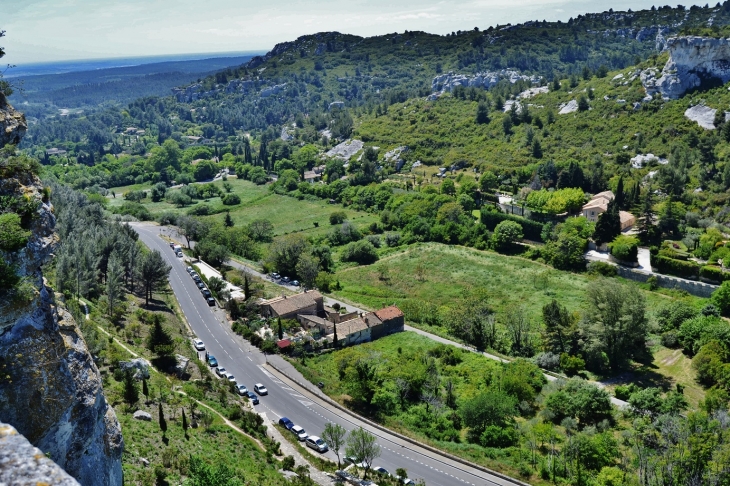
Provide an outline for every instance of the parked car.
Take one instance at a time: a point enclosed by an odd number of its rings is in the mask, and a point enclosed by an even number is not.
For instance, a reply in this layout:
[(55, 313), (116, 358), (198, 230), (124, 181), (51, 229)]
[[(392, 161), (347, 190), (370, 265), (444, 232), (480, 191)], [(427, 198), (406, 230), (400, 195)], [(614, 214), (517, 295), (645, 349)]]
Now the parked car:
[(282, 282), (286, 283), (290, 282), (290, 278), (288, 277), (284, 277), (280, 280), (282, 280)]
[(304, 429), (300, 426), (295, 425), (290, 429), (289, 429), (298, 439), (299, 441), (303, 441), (307, 439), (308, 435)]
[(321, 453), (328, 452), (328, 446), (325, 441), (317, 436), (308, 436), (305, 442), (307, 446)]
[(201, 281), (202, 282), (197, 282), (197, 285), (198, 287), (201, 291), (206, 288), (205, 284)]
[(194, 270), (190, 271), (189, 273), (192, 278), (198, 277), (197, 271), (196, 273)]
[(266, 387), (262, 384), (258, 383), (254, 385), (254, 390), (257, 394), (262, 395), (268, 395), (268, 391)]
[(297, 280), (293, 280), (291, 283), (292, 286), (296, 286), (296, 287), (300, 286), (300, 282)]
[(186, 271), (190, 274), (194, 271), (192, 267), (191, 266), (187, 266), (186, 269)]
[(236, 382), (234, 375), (233, 375), (229, 373), (228, 372), (227, 377), (228, 381), (231, 382)]
[(193, 342), (194, 346), (196, 350), (201, 351), (205, 350), (205, 346), (203, 341), (199, 339), (194, 339)]
[(218, 367), (215, 372), (218, 376), (222, 377), (228, 373), (224, 367)]
[(349, 456), (347, 456), (343, 458), (343, 462), (347, 464), (352, 464), (354, 465), (358, 463), (357, 459), (355, 457)]
[(402, 484), (407, 485), (415, 485), (416, 483), (412, 479), (408, 478), (402, 478), (398, 476), (396, 476), (396, 479), (400, 481)]
[(176, 254), (177, 257), (179, 258), (183, 258), (184, 255), (183, 254), (181, 251), (178, 251)]
[(206, 299), (213, 296), (212, 295), (211, 292), (206, 288), (207, 289), (202, 289), (201, 291), (203, 295)]
[(238, 384), (236, 387), (238, 394), (242, 396), (248, 396), (248, 390), (246, 386), (242, 384)]
[(209, 297), (206, 299), (209, 306), (215, 306), (216, 304), (215, 298)]
[(384, 468), (380, 466), (372, 468), (372, 470), (375, 472), (386, 475), (386, 476), (390, 476), (390, 473)]
[(203, 282), (202, 281), (202, 280), (198, 275), (194, 275), (193, 278), (193, 280), (197, 283)]
[(208, 363), (210, 367), (217, 367), (218, 365), (218, 363), (216, 359), (213, 355), (209, 355), (208, 359)]
[(273, 278), (277, 280), (281, 278), (280, 274), (276, 273), (273, 273), (271, 274), (272, 278)]
[(172, 242), (169, 243), (170, 248), (174, 248), (175, 244)]
[(252, 392), (248, 391), (247, 395), (249, 399), (253, 405), (257, 405), (259, 404), (259, 400), (256, 394)]
[(294, 424), (291, 420), (286, 417), (281, 417), (279, 420), (279, 424), (283, 426), (288, 430), (290, 430), (294, 425)]

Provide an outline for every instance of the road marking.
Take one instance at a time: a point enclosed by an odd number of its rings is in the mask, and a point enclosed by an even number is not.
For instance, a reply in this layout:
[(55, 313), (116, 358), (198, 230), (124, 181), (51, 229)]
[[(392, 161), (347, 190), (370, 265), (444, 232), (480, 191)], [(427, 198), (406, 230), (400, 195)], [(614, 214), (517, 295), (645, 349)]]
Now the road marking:
[(301, 403), (306, 407), (313, 405), (313, 402), (311, 402), (304, 400), (297, 400)]

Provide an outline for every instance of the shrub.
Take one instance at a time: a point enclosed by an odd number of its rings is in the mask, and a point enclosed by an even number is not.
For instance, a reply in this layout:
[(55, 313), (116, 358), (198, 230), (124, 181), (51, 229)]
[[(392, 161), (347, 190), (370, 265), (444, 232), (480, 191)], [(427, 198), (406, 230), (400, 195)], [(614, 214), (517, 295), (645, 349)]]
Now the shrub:
[(636, 393), (639, 389), (635, 383), (631, 383), (626, 385), (618, 385), (614, 390), (614, 395), (617, 399), (625, 401), (629, 399), (632, 394)]
[(495, 248), (500, 249), (509, 249), (517, 242), (523, 238), (523, 231), (521, 225), (513, 221), (501, 221), (495, 228), (492, 236)]
[(20, 277), (16, 273), (16, 269), (9, 264), (3, 259), (0, 259), (0, 291), (8, 290), (16, 286), (20, 280)]
[(14, 213), (6, 213), (0, 215), (0, 249), (7, 251), (15, 251), (24, 247), (27, 243), (30, 236), (30, 232), (23, 229), (21, 225), (21, 220), (20, 216)]
[(693, 262), (683, 261), (659, 255), (651, 255), (651, 265), (656, 268), (659, 273), (667, 274), (690, 279), (697, 279), (699, 276), (699, 266)]
[(389, 232), (385, 234), (385, 242), (388, 247), (395, 247), (399, 245), (401, 237), (400, 233), (394, 232)]
[(151, 214), (145, 206), (141, 204), (127, 201), (117, 208), (113, 210), (116, 214), (129, 215), (141, 221), (147, 221), (153, 219)]
[(658, 280), (656, 276), (653, 275), (647, 279), (647, 283), (649, 286), (649, 290), (653, 291), (657, 290), (659, 286), (658, 284)]
[(331, 225), (335, 225), (340, 224), (346, 220), (347, 218), (347, 214), (343, 211), (337, 211), (330, 214), (329, 219)]
[(549, 352), (544, 352), (535, 356), (534, 361), (536, 365), (543, 369), (549, 370), (553, 370), (557, 369), (560, 365), (560, 357), (556, 354)]
[(724, 281), (719, 288), (714, 291), (711, 297), (713, 303), (724, 317), (730, 315), (730, 281)]
[(678, 337), (676, 331), (667, 331), (661, 335), (661, 344), (668, 348), (674, 348), (678, 347)]
[(716, 282), (720, 283), (726, 280), (730, 280), (730, 272), (724, 272), (720, 267), (712, 266), (707, 265), (700, 268), (700, 277)]
[(355, 262), (361, 264), (372, 264), (378, 260), (378, 256), (375, 247), (368, 240), (361, 240), (359, 241), (349, 243), (344, 249), (341, 256), (341, 260), (344, 262)]
[(209, 205), (201, 203), (194, 206), (187, 211), (187, 214), (197, 216), (203, 216), (208, 215), (212, 213), (211, 207)]
[(224, 195), (222, 199), (222, 203), (229, 206), (236, 205), (241, 203), (241, 199), (240, 198), (237, 194), (230, 193), (225, 195)]
[(566, 375), (573, 376), (577, 374), (581, 371), (585, 370), (585, 362), (582, 358), (575, 356), (571, 356), (566, 353), (562, 353), (560, 356), (560, 368), (564, 371)]
[(628, 262), (637, 262), (639, 241), (636, 237), (624, 235), (618, 235), (609, 245), (611, 255), (618, 260)]
[(587, 264), (587, 270), (589, 274), (597, 275), (601, 275), (607, 277), (615, 277), (617, 274), (617, 270), (616, 266), (610, 264), (605, 262), (599, 261), (593, 261)]
[(500, 222), (507, 220), (517, 222), (522, 228), (525, 238), (536, 241), (542, 241), (542, 236), (543, 224), (539, 222), (526, 219), (521, 217), (483, 208), (480, 214), (481, 223), (485, 225), (489, 231), (493, 231)]
[(366, 240), (370, 242), (375, 248), (380, 248), (381, 244), (381, 239), (379, 235), (367, 235)]

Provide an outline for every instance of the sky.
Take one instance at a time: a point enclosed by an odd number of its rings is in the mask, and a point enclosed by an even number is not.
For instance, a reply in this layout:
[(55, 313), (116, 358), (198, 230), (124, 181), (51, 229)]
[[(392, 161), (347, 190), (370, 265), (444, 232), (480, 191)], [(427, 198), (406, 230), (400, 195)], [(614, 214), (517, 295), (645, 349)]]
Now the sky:
[[(21, 64), (67, 60), (260, 50), (267, 51), (279, 42), (293, 40), (299, 36), (324, 31), (336, 31), (364, 36), (416, 30), (438, 34), (508, 23), (516, 24), (529, 20), (563, 21), (582, 13), (632, 9), (637, 10), (667, 4), (663, 2), (640, 0), (367, 0), (231, 0), (0, 0), (0, 29), (7, 32), (0, 42), (7, 52), (2, 64)], [(681, 2), (687, 6), (706, 2)]]

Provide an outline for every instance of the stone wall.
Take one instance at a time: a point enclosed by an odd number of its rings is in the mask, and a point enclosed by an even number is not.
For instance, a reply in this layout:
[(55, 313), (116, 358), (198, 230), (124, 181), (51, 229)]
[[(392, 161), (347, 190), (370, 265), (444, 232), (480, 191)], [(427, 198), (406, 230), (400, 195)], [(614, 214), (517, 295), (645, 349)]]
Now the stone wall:
[(618, 275), (624, 278), (644, 283), (652, 276), (656, 277), (658, 285), (663, 288), (683, 290), (692, 295), (705, 298), (709, 298), (714, 291), (718, 286), (701, 282), (688, 280), (664, 275), (654, 274), (650, 274), (633, 269), (617, 265)]

